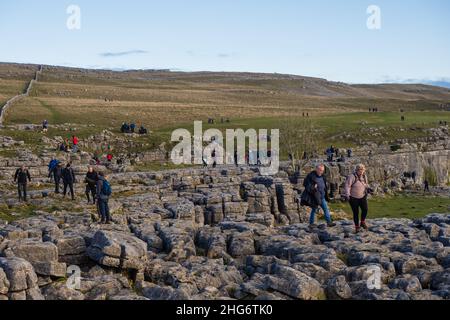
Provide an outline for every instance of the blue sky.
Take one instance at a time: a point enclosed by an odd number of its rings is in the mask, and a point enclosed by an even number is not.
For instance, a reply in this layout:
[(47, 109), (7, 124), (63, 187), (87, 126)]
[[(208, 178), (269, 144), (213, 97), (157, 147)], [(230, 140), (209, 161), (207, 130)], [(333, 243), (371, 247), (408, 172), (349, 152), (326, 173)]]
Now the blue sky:
[[(0, 5), (0, 38), (2, 43), (0, 61), (9, 62), (37, 63), (95, 68), (164, 68), (187, 71), (238, 71), (286, 73), (320, 77), (352, 83), (399, 82), (414, 80), (450, 80), (450, 0), (347, 0), (343, 1), (321, 0), (312, 1), (290, 0), (157, 0), (142, 1), (70, 0), (1, 0)], [(70, 15), (65, 11), (73, 3), (81, 8), (81, 30), (69, 30), (65, 24)], [(381, 10), (381, 30), (369, 30), (365, 24), (369, 16), (366, 11), (369, 5), (377, 5)]]

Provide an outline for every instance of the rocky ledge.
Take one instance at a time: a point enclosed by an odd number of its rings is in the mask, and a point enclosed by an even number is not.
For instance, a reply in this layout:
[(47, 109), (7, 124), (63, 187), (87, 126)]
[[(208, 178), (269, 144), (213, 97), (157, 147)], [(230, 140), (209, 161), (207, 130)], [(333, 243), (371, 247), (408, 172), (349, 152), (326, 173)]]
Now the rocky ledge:
[[(450, 215), (432, 214), (414, 221), (406, 219), (381, 219), (369, 220), (369, 230), (354, 235), (351, 221), (338, 221), (336, 227), (330, 228), (321, 225), (313, 229), (303, 223), (275, 226), (262, 222), (223, 220), (217, 224), (207, 225), (200, 219), (197, 207), (186, 201), (151, 210), (137, 210), (137, 205), (145, 204), (145, 196), (141, 202), (136, 200), (134, 210), (114, 216), (114, 223), (109, 225), (96, 225), (88, 213), (56, 213), (0, 224), (0, 300), (43, 299), (51, 300), (136, 299), (299, 299), (304, 300), (327, 299), (382, 299), (421, 300), (450, 298)], [(78, 286), (72, 286), (66, 271), (80, 268)]]

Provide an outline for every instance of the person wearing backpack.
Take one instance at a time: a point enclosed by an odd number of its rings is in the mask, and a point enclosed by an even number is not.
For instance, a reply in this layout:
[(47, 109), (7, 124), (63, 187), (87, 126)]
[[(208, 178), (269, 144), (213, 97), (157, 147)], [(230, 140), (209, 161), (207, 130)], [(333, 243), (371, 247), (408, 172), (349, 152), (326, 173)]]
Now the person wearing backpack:
[(108, 202), (111, 195), (112, 191), (110, 184), (105, 176), (103, 172), (99, 172), (98, 177), (96, 189), (97, 199), (97, 203), (99, 214), (101, 219), (100, 223), (104, 223), (109, 224), (111, 221)]
[(31, 183), (31, 178), (30, 174), (28, 170), (25, 166), (21, 166), (21, 168), (17, 169), (14, 176), (14, 182), (17, 182), (18, 188), (18, 193), (19, 201), (23, 201), (27, 202), (27, 182), (30, 181)]
[[(353, 213), (353, 218), (355, 226), (355, 232), (358, 233), (362, 228), (366, 230), (369, 228), (366, 223), (366, 219), (368, 214), (368, 206), (367, 195), (371, 192), (365, 172), (367, 170), (363, 164), (358, 164), (356, 167), (355, 172), (347, 177), (344, 188), (344, 199), (349, 202), (351, 208)], [(359, 212), (361, 208), (361, 221), (359, 218)]]
[(67, 188), (69, 187), (72, 200), (75, 200), (73, 184), (76, 182), (76, 178), (73, 170), (70, 163), (68, 163), (66, 167), (66, 168), (63, 169), (62, 174), (64, 188), (63, 189), (63, 197), (65, 197), (67, 192)]

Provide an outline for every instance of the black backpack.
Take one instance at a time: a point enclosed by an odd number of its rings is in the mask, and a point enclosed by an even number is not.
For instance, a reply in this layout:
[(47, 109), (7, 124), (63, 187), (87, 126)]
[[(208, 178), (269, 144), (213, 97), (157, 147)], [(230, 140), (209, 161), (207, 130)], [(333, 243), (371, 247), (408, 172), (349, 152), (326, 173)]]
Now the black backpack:
[(300, 205), (302, 206), (313, 207), (313, 199), (310, 193), (305, 189), (302, 193), (300, 199)]

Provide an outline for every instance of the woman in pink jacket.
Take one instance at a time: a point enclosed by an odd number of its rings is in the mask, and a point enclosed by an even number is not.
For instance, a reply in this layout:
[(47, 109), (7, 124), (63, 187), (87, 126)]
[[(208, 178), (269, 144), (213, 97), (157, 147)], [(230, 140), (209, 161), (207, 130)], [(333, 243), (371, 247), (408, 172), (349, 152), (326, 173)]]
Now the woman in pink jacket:
[[(364, 164), (358, 164), (354, 173), (348, 176), (345, 183), (344, 194), (345, 199), (349, 202), (353, 213), (353, 217), (355, 225), (355, 230), (357, 234), (361, 228), (368, 229), (366, 222), (366, 218), (368, 214), (368, 207), (367, 196), (370, 190), (365, 172), (366, 170)], [(359, 209), (361, 209), (361, 223), (359, 217)]]

